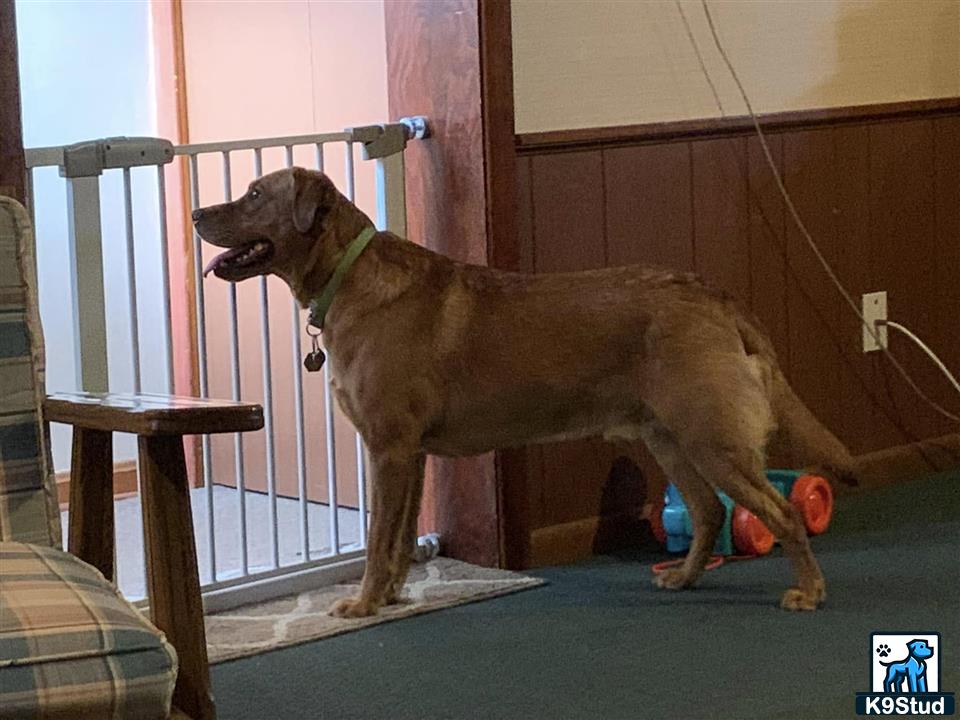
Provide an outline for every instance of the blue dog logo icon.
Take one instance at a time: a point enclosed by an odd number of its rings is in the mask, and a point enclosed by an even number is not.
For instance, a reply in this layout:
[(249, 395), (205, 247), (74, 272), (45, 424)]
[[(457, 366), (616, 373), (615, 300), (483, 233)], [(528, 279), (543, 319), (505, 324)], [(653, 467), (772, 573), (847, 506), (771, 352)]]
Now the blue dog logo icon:
[(924, 639), (913, 639), (907, 643), (908, 656), (901, 661), (889, 662), (880, 661), (887, 669), (884, 684), (884, 691), (890, 693), (906, 692), (913, 693), (927, 693), (927, 682), (926, 678), (927, 668), (926, 660), (933, 656), (935, 649)]
[(869, 657), (871, 691), (856, 693), (856, 714), (863, 716), (950, 716), (956, 712), (955, 694), (940, 689), (941, 675), (940, 661), (943, 656), (943, 643), (939, 632), (915, 631), (878, 631), (870, 634)]

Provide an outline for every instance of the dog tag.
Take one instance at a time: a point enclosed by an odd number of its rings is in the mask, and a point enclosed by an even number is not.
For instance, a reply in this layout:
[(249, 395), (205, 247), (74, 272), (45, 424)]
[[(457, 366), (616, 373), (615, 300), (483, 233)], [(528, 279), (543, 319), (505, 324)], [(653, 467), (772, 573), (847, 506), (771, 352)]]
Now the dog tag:
[(307, 371), (312, 372), (317, 372), (323, 367), (325, 360), (325, 353), (319, 348), (318, 336), (311, 334), (312, 346), (312, 351), (308, 353), (304, 360), (304, 366)]
[(316, 372), (322, 369), (325, 361), (325, 355), (322, 350), (317, 349), (309, 353), (304, 360), (304, 366), (307, 371), (312, 372)]

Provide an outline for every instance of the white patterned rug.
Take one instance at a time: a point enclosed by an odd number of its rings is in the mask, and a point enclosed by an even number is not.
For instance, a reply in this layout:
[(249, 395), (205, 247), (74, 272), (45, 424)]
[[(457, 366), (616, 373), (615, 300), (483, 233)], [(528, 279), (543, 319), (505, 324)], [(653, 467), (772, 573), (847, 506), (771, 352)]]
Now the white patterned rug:
[(357, 619), (339, 619), (326, 614), (330, 606), (336, 599), (357, 593), (359, 582), (335, 585), (207, 616), (206, 625), (209, 658), (212, 663), (248, 656), (279, 648), (327, 637), (410, 616), (511, 593), (544, 584), (544, 580), (504, 570), (479, 567), (448, 558), (438, 557), (424, 564), (412, 564), (404, 593), (407, 602), (381, 609), (376, 616)]

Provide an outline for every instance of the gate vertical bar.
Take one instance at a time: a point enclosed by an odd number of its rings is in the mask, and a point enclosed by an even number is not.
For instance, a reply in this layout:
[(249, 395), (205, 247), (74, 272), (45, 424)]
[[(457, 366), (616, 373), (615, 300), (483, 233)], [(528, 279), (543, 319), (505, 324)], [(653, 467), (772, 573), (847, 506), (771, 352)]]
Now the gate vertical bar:
[[(278, 513), (276, 491), (275, 452), (273, 425), (273, 403), (268, 291), (267, 276), (260, 276), (260, 313), (263, 366), (264, 412), (264, 428), (266, 444), (266, 464), (268, 499), (270, 508), (269, 523), (273, 568), (279, 567)], [(257, 179), (262, 176), (262, 150), (257, 147), (254, 151), (254, 175)]]
[(109, 385), (101, 231), (99, 177), (72, 177), (67, 180), (68, 240), (75, 343), (76, 382), (79, 389), (92, 392), (108, 392)]
[[(362, 437), (358, 431), (355, 435), (355, 445), (357, 476), (358, 508), (358, 517), (359, 542), (362, 548), (366, 544), (367, 524), (366, 497), (366, 473), (365, 452)], [(353, 202), (355, 198), (355, 179), (353, 153), (353, 143), (347, 143), (346, 189), (348, 198)]]
[[(249, 563), (248, 550), (248, 530), (246, 512), (245, 467), (244, 460), (244, 445), (242, 433), (234, 433), (234, 444), (235, 481), (237, 494), (238, 529), (240, 548), (240, 562), (242, 574), (248, 574)], [(241, 392), (241, 374), (240, 367), (237, 292), (236, 283), (228, 282), (228, 311), (230, 327), (231, 395), (234, 401), (240, 400)], [(231, 156), (229, 151), (223, 151), (222, 157), (223, 202), (229, 202), (232, 198), (232, 175)]]
[[(294, 408), (295, 422), (299, 515), (301, 555), (304, 561), (309, 560), (310, 550), (308, 508), (308, 491), (306, 479), (306, 461), (302, 377), (301, 318), (300, 307), (296, 297), (291, 297), (292, 370), (294, 389)], [(289, 168), (294, 166), (293, 147), (288, 144), (285, 148), (285, 164)]]
[(138, 395), (142, 389), (139, 332), (136, 265), (131, 179), (131, 172), (129, 166), (122, 169), (125, 221), (126, 256), (128, 279), (128, 303), (130, 319), (130, 335), (133, 381), (133, 392)]
[[(201, 398), (209, 398), (207, 366), (205, 312), (205, 306), (203, 288), (202, 254), (199, 234), (194, 229), (192, 234), (193, 240), (193, 255), (194, 283), (196, 296), (198, 372)], [(211, 582), (217, 582), (214, 501), (212, 483), (212, 461), (209, 435), (201, 435), (203, 466), (204, 491), (206, 502), (206, 524), (209, 553), (209, 562)], [(191, 196), (191, 212), (199, 207), (199, 179), (197, 154), (189, 154), (189, 177)]]
[(166, 388), (168, 394), (174, 394), (174, 364), (170, 282), (169, 263), (169, 251), (167, 216), (165, 170), (165, 165), (157, 165), (157, 172), (159, 220), (159, 231), (161, 262), (161, 280), (163, 311), (164, 335), (163, 339), (166, 357)]

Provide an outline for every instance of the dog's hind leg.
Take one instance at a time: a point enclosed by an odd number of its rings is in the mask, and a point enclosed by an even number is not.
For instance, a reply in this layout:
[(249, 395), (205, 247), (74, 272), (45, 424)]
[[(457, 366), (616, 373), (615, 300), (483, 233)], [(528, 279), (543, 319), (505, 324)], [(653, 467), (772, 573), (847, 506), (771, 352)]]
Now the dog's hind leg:
[(396, 600), (396, 596), (406, 577), (412, 551), (411, 524), (416, 522), (423, 480), (423, 455), (403, 447), (396, 446), (377, 451), (371, 450), (371, 477), (372, 483), (371, 528), (368, 536), (367, 561), (359, 596), (341, 599), (331, 607), (331, 614), (340, 617), (361, 617), (375, 614), (380, 607)]
[(653, 581), (659, 588), (680, 589), (691, 587), (701, 575), (713, 549), (724, 520), (724, 509), (714, 490), (703, 478), (692, 464), (687, 460), (672, 434), (658, 423), (654, 422), (643, 426), (641, 433), (643, 440), (670, 481), (679, 488), (692, 518), (694, 534), (690, 549), (680, 567), (666, 569), (655, 576)]
[(760, 449), (713, 448), (699, 444), (689, 448), (692, 462), (704, 477), (738, 503), (754, 513), (771, 531), (779, 541), (793, 568), (798, 584), (787, 590), (781, 599), (781, 608), (793, 610), (814, 610), (825, 597), (825, 581), (811, 550), (804, 525), (798, 511), (769, 484), (763, 472), (763, 456)]

